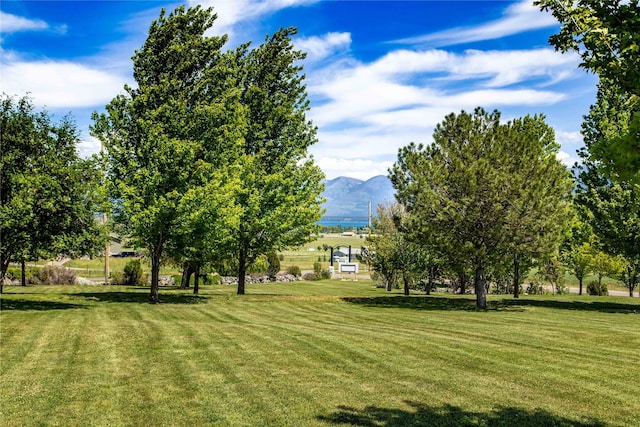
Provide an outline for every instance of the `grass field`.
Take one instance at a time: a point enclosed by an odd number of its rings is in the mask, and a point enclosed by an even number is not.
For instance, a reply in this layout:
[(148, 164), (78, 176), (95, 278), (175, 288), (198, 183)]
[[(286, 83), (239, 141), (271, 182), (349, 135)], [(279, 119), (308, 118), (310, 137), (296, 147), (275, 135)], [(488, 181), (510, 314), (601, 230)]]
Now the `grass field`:
[(509, 297), (489, 296), (489, 310), (475, 310), (473, 296), (405, 296), (373, 288), (370, 281), (344, 282), (332, 281), (247, 286), (247, 296), (235, 296), (235, 287), (205, 286), (198, 297), (174, 288), (161, 288), (162, 305), (146, 304), (148, 288), (93, 286), (7, 287), (0, 306), (0, 419), (3, 426), (43, 425), (238, 426), (625, 426), (640, 425), (640, 299), (605, 297), (525, 297), (518, 301)]

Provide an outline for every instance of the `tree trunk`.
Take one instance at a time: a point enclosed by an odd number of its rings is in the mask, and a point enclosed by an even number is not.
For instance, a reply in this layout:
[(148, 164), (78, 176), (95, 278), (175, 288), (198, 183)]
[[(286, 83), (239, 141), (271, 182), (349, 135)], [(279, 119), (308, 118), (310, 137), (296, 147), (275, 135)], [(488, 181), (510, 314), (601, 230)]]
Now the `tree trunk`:
[(485, 283), (486, 281), (484, 269), (483, 267), (476, 267), (475, 273), (474, 284), (475, 291), (476, 295), (476, 300), (477, 308), (485, 309), (487, 308), (486, 299), (486, 288)]
[(579, 281), (579, 295), (582, 295), (583, 293), (583, 279), (581, 275), (578, 279)]
[(200, 267), (199, 265), (194, 268), (195, 277), (194, 278), (194, 288), (193, 292), (194, 294), (198, 294), (199, 288), (200, 270)]
[(21, 286), (26, 286), (26, 270), (25, 261), (23, 258), (21, 261)]
[(3, 287), (4, 279), (6, 275), (6, 272), (9, 266), (10, 260), (11, 257), (9, 253), (4, 252), (0, 254), (0, 294), (3, 293)]
[(153, 303), (159, 303), (159, 278), (160, 262), (161, 250), (152, 250), (152, 267), (151, 284), (150, 301)]
[(602, 292), (602, 286), (601, 281), (602, 283), (602, 276), (604, 276), (600, 273), (598, 273), (598, 296), (601, 296)]
[(182, 275), (180, 289), (185, 289), (189, 287), (190, 278), (193, 273), (193, 269), (190, 263), (185, 261)]
[(513, 278), (514, 294), (514, 298), (519, 298), (519, 273), (520, 275), (519, 268), (519, 260), (517, 254), (514, 254), (514, 263)]
[(245, 295), (245, 283), (247, 256), (245, 248), (241, 248), (239, 255), (238, 278), (238, 282), (237, 295)]
[(460, 294), (465, 294), (466, 292), (466, 277), (464, 273), (461, 273), (459, 277), (460, 283)]
[(390, 276), (385, 276), (385, 289), (387, 292), (391, 292), (392, 290), (393, 284), (395, 281), (395, 275), (388, 275)]
[(409, 285), (409, 278), (407, 274), (403, 274), (404, 290), (404, 295), (407, 296), (410, 294)]

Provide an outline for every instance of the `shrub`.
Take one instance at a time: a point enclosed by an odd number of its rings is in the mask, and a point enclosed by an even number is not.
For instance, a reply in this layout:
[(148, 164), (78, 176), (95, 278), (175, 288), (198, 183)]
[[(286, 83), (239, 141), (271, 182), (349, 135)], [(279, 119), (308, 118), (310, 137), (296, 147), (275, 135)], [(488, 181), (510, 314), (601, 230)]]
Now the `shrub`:
[(545, 293), (545, 289), (542, 283), (535, 281), (533, 281), (528, 284), (526, 292), (531, 295), (541, 295)]
[(280, 270), (280, 261), (276, 252), (270, 252), (267, 256), (267, 264), (268, 264), (266, 272), (267, 276), (271, 278), (275, 277), (279, 272)]
[(115, 285), (123, 285), (125, 284), (125, 280), (124, 273), (120, 271), (112, 271), (110, 274), (110, 284)]
[(41, 285), (55, 285), (74, 284), (76, 277), (75, 272), (72, 270), (60, 267), (47, 266), (39, 270), (37, 277)]
[(308, 281), (313, 281), (318, 280), (315, 274), (313, 273), (306, 273), (302, 278), (303, 280)]
[(559, 295), (564, 295), (569, 293), (570, 292), (568, 287), (562, 283), (557, 283), (555, 287), (556, 289), (556, 293)]
[(587, 291), (589, 295), (602, 296), (608, 295), (608, 288), (606, 284), (599, 284), (598, 281), (592, 281), (587, 284)]
[[(26, 284), (40, 284), (39, 273), (40, 275), (40, 269), (35, 267), (26, 267), (25, 270), (25, 278)], [(12, 267), (7, 269), (5, 277), (13, 281), (14, 280), (21, 281), (21, 268), (16, 268)]]
[(288, 266), (287, 273), (293, 275), (298, 276), (298, 277), (302, 275), (300, 267), (294, 265), (289, 267)]
[(141, 264), (139, 259), (132, 259), (127, 262), (124, 268), (123, 272), (124, 276), (125, 284), (131, 286), (138, 285), (143, 283), (143, 272)]

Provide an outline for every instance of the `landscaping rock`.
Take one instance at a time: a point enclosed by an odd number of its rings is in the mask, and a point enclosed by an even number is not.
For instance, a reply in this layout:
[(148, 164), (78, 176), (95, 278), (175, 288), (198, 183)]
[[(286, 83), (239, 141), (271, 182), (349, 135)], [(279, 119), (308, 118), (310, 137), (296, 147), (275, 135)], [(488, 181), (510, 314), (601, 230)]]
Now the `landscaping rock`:
[[(261, 275), (245, 276), (245, 284), (275, 283), (285, 283), (298, 281), (303, 280), (299, 277), (291, 274), (279, 274), (274, 277), (270, 277), (266, 275)], [(238, 285), (238, 278), (234, 276), (221, 276), (221, 284), (226, 285)]]

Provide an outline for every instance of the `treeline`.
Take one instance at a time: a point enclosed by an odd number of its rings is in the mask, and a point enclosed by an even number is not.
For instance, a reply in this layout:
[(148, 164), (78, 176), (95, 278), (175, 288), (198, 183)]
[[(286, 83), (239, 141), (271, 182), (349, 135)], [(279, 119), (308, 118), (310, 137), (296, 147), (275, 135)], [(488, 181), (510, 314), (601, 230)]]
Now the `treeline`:
[[(34, 114), (26, 97), (16, 103), (9, 97), (4, 98), (2, 122), (3, 150), (10, 146), (17, 154), (3, 157), (2, 232), (14, 233), (10, 243), (2, 235), (2, 278), (10, 261), (41, 254), (42, 247), (55, 254), (72, 249), (71, 242), (85, 236), (92, 243), (78, 253), (93, 253), (102, 244), (92, 212), (109, 212), (110, 226), (132, 246), (144, 248), (151, 260), (151, 300), (157, 302), (160, 263), (169, 260), (184, 267), (185, 274), (198, 274), (206, 266), (233, 267), (238, 277), (238, 294), (244, 294), (245, 275), (250, 265), (271, 253), (306, 242), (316, 231), (322, 212), (323, 173), (308, 154), (308, 147), (317, 142), (315, 126), (305, 118), (309, 106), (300, 62), (306, 55), (294, 49), (291, 38), (296, 32), (295, 28), (280, 29), (253, 49), (248, 42), (235, 49), (223, 50), (227, 37), (209, 37), (204, 34), (216, 21), (212, 9), (179, 7), (169, 14), (164, 12), (151, 24), (145, 44), (132, 55), (135, 84), (113, 99), (102, 114), (94, 113), (91, 133), (103, 143), (103, 156), (82, 162), (75, 151), (77, 133), (66, 120), (58, 127), (49, 126), (47, 113)], [(39, 215), (42, 198), (26, 206), (21, 200), (29, 201), (51, 187), (59, 193), (45, 200), (45, 207), (69, 199), (56, 218), (49, 210)], [(45, 178), (49, 161), (37, 150), (45, 150), (52, 160), (50, 170), (55, 172), (58, 164), (70, 170), (34, 183), (29, 173), (42, 170)], [(58, 226), (60, 222), (70, 222), (71, 229)], [(24, 131), (14, 132), (14, 127), (24, 125)], [(24, 241), (35, 242), (19, 249)], [(5, 181), (13, 185), (5, 192)], [(84, 173), (83, 179), (70, 179)], [(78, 188), (65, 188), (76, 183)]]
[(389, 288), (401, 280), (407, 293), (412, 282), (421, 281), (429, 291), (435, 279), (443, 275), (462, 284), (472, 280), (479, 307), (486, 307), (486, 295), (489, 283), (504, 284), (510, 276), (511, 286), (503, 286), (518, 296), (523, 279), (531, 268), (536, 267), (553, 283), (568, 269), (578, 278), (582, 294), (584, 276), (592, 271), (598, 278), (592, 292), (603, 293), (602, 276), (620, 278), (632, 295), (638, 284), (640, 269), (640, 78), (637, 65), (640, 40), (638, 2), (562, 2), (542, 0), (535, 3), (544, 10), (550, 10), (562, 25), (560, 33), (551, 37), (550, 43), (561, 51), (578, 51), (583, 59), (581, 66), (599, 76), (597, 100), (585, 117), (582, 129), (585, 146), (579, 153), (582, 160), (571, 174), (557, 158), (559, 147), (543, 116), (528, 116), (501, 124), (499, 112), (489, 113), (480, 108), (471, 113), (450, 114), (435, 130), (432, 145), (411, 144), (401, 149), (396, 164), (390, 169), (390, 177), (397, 192), (398, 204), (379, 208), (376, 235), (371, 239), (367, 256), (381, 281)]

